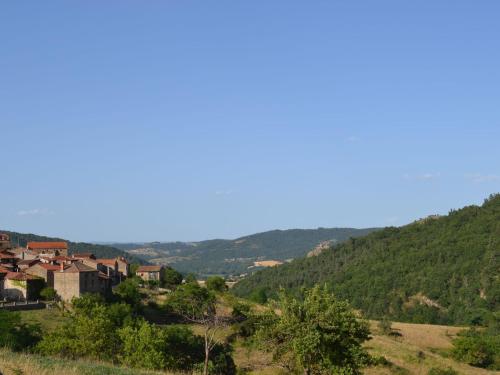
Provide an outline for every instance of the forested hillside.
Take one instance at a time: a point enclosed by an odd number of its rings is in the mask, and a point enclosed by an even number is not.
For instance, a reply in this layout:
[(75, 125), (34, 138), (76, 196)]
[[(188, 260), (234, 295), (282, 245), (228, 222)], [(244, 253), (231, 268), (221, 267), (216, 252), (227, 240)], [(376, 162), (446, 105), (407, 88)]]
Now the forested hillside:
[(301, 287), (326, 283), (338, 297), (349, 300), (353, 306), (361, 310), (371, 318), (386, 316), (398, 321), (441, 323), (480, 323), (488, 318), (490, 313), (500, 308), (500, 195), (493, 195), (480, 206), (469, 206), (459, 210), (452, 210), (447, 216), (424, 219), (399, 228), (391, 227), (333, 247), (316, 257), (305, 258), (271, 269), (260, 271), (236, 284), (234, 291), (235, 295), (259, 297), (274, 296), (280, 286), (298, 293)]
[(123, 256), (130, 261), (143, 264), (144, 263), (148, 263), (137, 257), (117, 248), (110, 246), (101, 245), (79, 242), (73, 242), (63, 239), (43, 236), (32, 234), (27, 234), (0, 230), (1, 233), (6, 233), (10, 235), (11, 243), (15, 246), (25, 247), (28, 241), (64, 241), (68, 243), (69, 250), (69, 254), (89, 252), (95, 254), (97, 258), (113, 258), (119, 256)]
[(302, 256), (322, 242), (327, 241), (334, 243), (340, 243), (352, 237), (359, 237), (372, 232), (373, 228), (364, 229), (342, 228), (319, 228), (317, 229), (305, 229), (275, 230), (251, 235), (231, 240), (219, 239), (196, 242), (169, 242), (165, 243), (157, 242), (141, 244), (114, 244), (112, 245), (155, 263), (169, 264), (181, 272), (193, 272), (203, 277), (214, 274), (227, 275), (238, 275), (249, 272), (254, 269), (254, 262), (268, 260), (284, 261)]

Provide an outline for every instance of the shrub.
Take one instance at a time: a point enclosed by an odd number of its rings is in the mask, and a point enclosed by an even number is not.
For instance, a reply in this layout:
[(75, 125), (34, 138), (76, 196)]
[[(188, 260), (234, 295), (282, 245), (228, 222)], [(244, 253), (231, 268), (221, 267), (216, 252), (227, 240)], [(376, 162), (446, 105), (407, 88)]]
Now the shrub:
[(56, 291), (52, 288), (50, 287), (46, 287), (41, 290), (40, 295), (44, 300), (49, 301), (53, 301), (56, 299), (57, 295)]
[(500, 335), (486, 331), (479, 331), (473, 328), (459, 334), (459, 337), (452, 341), (454, 346), (452, 353), (454, 358), (460, 361), (465, 362), (473, 366), (494, 369), (500, 369)]
[(207, 289), (211, 290), (215, 292), (222, 292), (226, 291), (227, 287), (223, 278), (219, 276), (212, 276), (207, 279), (206, 284)]

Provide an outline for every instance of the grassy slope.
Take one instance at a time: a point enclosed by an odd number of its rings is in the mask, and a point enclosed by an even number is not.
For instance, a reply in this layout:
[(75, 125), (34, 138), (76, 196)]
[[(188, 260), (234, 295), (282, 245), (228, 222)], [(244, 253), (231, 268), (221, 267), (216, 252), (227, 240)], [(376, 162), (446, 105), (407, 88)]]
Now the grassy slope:
[[(402, 337), (397, 339), (377, 334), (376, 322), (372, 322), (372, 329), (374, 333), (373, 339), (368, 342), (367, 346), (372, 354), (382, 355), (392, 363), (392, 367), (378, 367), (365, 369), (364, 374), (369, 375), (387, 375), (391, 374), (408, 375), (426, 375), (431, 367), (446, 368), (450, 367), (464, 375), (487, 375), (500, 373), (472, 367), (457, 362), (447, 357), (446, 352), (451, 346), (451, 339), (463, 328), (458, 327), (396, 323), (392, 326), (401, 333)], [(12, 353), (5, 350), (0, 350), (0, 371), (5, 375), (134, 375), (157, 375), (166, 373), (132, 370), (96, 362), (63, 360), (23, 354)], [(234, 358), (237, 365), (242, 368), (250, 369), (252, 375), (285, 375), (284, 371), (272, 366), (269, 354), (253, 351), (249, 351), (238, 342), (235, 346)]]
[(6, 350), (0, 349), (0, 372), (4, 375), (157, 375), (166, 373), (143, 371), (118, 367), (102, 363), (86, 361), (76, 361), (51, 358), (12, 352)]
[[(450, 359), (447, 353), (451, 346), (451, 341), (463, 327), (458, 327), (421, 324), (394, 323), (393, 328), (403, 335), (398, 338), (394, 338), (378, 334), (377, 322), (373, 321), (371, 328), (373, 335), (373, 339), (367, 342), (366, 346), (372, 354), (383, 356), (393, 364), (391, 367), (378, 367), (365, 369), (364, 373), (368, 375), (386, 375), (390, 374), (409, 375), (427, 375), (430, 368), (453, 368), (461, 374), (482, 375), (499, 373), (468, 366)], [(9, 352), (0, 350), (0, 371), (5, 375), (63, 375), (70, 374), (124, 375), (141, 374), (146, 375), (161, 374), (154, 372), (144, 372), (116, 367), (108, 364), (83, 361), (73, 361), (41, 357), (32, 355), (13, 354)], [(234, 344), (234, 360), (238, 367), (249, 370), (252, 375), (285, 375), (283, 371), (272, 365), (271, 358), (269, 354), (246, 348), (241, 340), (237, 340)], [(41, 323), (43, 330), (52, 330), (63, 323), (65, 318), (57, 309), (47, 310), (24, 311), (20, 313), (24, 322)], [(221, 331), (217, 336), (220, 341), (224, 341), (233, 332), (229, 327)], [(229, 313), (228, 303), (220, 299), (219, 308), (219, 313), (225, 315)], [(203, 333), (201, 327), (192, 326), (194, 332), (198, 334)], [(152, 296), (156, 301), (161, 303), (162, 296)], [(254, 310), (263, 309), (261, 305), (253, 304)], [(17, 368), (24, 372), (15, 372)]]
[[(454, 369), (460, 374), (465, 375), (497, 374), (497, 372), (472, 367), (455, 361), (447, 356), (447, 352), (451, 347), (451, 341), (462, 328), (456, 327), (418, 324), (402, 323), (396, 323), (392, 326), (403, 335), (399, 339), (377, 334), (376, 322), (372, 322), (373, 339), (367, 342), (366, 346), (372, 354), (384, 357), (393, 364), (387, 367), (382, 366), (365, 369), (364, 374), (369, 375), (387, 375), (391, 374), (408, 375), (426, 375), (431, 368), (438, 368), (445, 369), (450, 367)], [(281, 370), (273, 367), (268, 354), (246, 350), (239, 342), (236, 346), (234, 355), (235, 361), (240, 368), (254, 369), (250, 373), (254, 375), (281, 375), (286, 373)]]

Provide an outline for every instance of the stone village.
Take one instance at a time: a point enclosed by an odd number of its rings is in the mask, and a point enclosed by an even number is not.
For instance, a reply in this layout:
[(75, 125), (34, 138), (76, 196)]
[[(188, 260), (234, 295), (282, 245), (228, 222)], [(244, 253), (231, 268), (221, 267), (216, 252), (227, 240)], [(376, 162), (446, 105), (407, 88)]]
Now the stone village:
[[(50, 287), (54, 289), (59, 299), (63, 301), (71, 301), (74, 297), (78, 298), (85, 293), (99, 293), (105, 296), (111, 293), (112, 288), (130, 275), (130, 265), (124, 257), (120, 257), (108, 259), (97, 258), (91, 253), (76, 253), (69, 255), (67, 242), (28, 242), (26, 247), (16, 247), (12, 246), (9, 235), (0, 233), (0, 299), (4, 301), (13, 301), (18, 302), (35, 300), (43, 287)], [(135, 274), (145, 280), (159, 280), (164, 270), (164, 266), (140, 266)]]

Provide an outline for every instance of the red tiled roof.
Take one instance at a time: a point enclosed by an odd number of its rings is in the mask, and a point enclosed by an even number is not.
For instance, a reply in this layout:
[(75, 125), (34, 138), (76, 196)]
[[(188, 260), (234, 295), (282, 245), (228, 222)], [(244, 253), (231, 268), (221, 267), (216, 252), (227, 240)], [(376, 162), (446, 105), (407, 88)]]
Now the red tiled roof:
[(2, 266), (0, 266), (0, 273), (7, 273), (11, 271), (6, 268)]
[(155, 265), (153, 266), (139, 266), (137, 270), (137, 272), (160, 272), (160, 271), (163, 267), (164, 266)]
[(80, 262), (74, 262), (76, 263), (72, 263), (71, 266), (70, 266), (63, 271), (65, 272), (73, 273), (88, 272), (96, 272), (97, 270)]
[(8, 272), (6, 276), (7, 279), (14, 280), (22, 281), (29, 280), (33, 280), (37, 278), (35, 277), (24, 273), (18, 272)]
[(15, 259), (18, 257), (13, 254), (8, 252), (0, 252), (0, 259)]
[(43, 268), (49, 271), (56, 271), (60, 270), (61, 266), (59, 265), (54, 265), (50, 264), (40, 263), (39, 265)]
[(66, 242), (28, 242), (27, 247), (29, 249), (68, 249), (68, 246)]
[(95, 258), (94, 254), (92, 253), (76, 253), (72, 255), (72, 257), (77, 258)]
[(26, 260), (22, 260), (16, 263), (19, 265), (29, 265), (29, 266), (33, 264), (39, 263), (41, 261), (38, 259), (32, 259), (28, 260), (24, 259)]
[(111, 259), (99, 258), (101, 259), (96, 259), (97, 262), (106, 265), (110, 265), (114, 266), (116, 263), (117, 262), (116, 259)]

